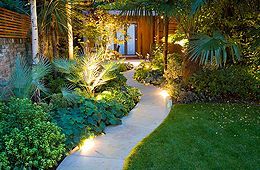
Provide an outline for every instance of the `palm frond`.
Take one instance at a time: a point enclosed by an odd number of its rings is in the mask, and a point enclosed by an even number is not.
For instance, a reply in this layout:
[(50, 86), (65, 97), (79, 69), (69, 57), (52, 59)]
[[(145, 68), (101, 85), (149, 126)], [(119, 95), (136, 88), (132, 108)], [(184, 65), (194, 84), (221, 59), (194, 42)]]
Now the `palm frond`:
[(33, 65), (32, 70), (32, 76), (33, 80), (39, 80), (41, 79), (51, 72), (51, 65), (49, 61), (46, 57), (42, 56), (39, 56), (39, 62), (35, 65)]
[(61, 72), (63, 73), (70, 74), (72, 70), (75, 65), (75, 61), (73, 61), (66, 59), (60, 59), (62, 58), (53, 60), (53, 63), (56, 69)]
[(207, 0), (194, 0), (194, 2), (192, 4), (192, 14), (195, 14), (205, 3), (206, 5)]
[(14, 96), (20, 98), (31, 98), (32, 95), (38, 90), (42, 91), (46, 93), (48, 92), (48, 89), (44, 86), (43, 79), (46, 75), (50, 73), (51, 66), (47, 59), (40, 57), (38, 63), (32, 66), (29, 66), (21, 57), (17, 57), (16, 59), (14, 68), (12, 72), (10, 80), (6, 83), (5, 88), (4, 86), (5, 91), (4, 93), (0, 92), (0, 96)]
[(229, 54), (231, 54), (233, 61), (239, 60), (240, 58), (240, 53), (238, 45), (234, 42), (230, 41), (228, 41), (226, 37), (219, 32), (214, 32), (212, 36), (210, 36), (203, 34), (195, 36), (190, 42), (189, 47), (190, 60), (200, 60), (201, 65), (202, 64), (207, 64), (209, 61), (212, 65), (214, 60), (215, 60), (216, 64), (220, 66), (226, 63), (227, 59), (228, 56), (229, 58)]
[(29, 93), (30, 95), (31, 87), (32, 78), (31, 75), (31, 69), (28, 65), (21, 57), (17, 57), (15, 62), (15, 66), (13, 72), (12, 72), (9, 84), (10, 84), (13, 93), (16, 97), (23, 98), (28, 97)]
[(65, 99), (70, 102), (75, 103), (80, 99), (80, 96), (74, 92), (76, 91), (74, 90), (75, 86), (71, 85), (67, 85), (61, 89), (62, 94)]

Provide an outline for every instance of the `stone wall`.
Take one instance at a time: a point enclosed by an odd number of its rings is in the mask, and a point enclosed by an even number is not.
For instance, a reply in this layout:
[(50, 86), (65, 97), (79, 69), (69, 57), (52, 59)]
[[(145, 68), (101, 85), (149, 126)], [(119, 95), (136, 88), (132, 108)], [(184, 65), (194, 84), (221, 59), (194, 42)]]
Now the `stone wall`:
[(27, 39), (23, 39), (15, 38), (17, 39), (7, 38), (0, 38), (0, 81), (4, 81), (8, 80), (11, 74), (12, 70), (14, 66), (16, 57), (20, 56), (21, 57), (26, 57), (27, 60), (29, 58), (27, 57), (31, 54), (30, 50), (31, 51), (30, 43)]

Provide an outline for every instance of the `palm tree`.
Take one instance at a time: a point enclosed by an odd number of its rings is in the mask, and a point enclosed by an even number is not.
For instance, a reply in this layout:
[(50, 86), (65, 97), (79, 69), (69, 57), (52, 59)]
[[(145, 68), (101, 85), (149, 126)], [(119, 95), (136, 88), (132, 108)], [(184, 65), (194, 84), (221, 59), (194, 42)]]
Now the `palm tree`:
[(53, 58), (58, 56), (58, 48), (59, 38), (60, 34), (65, 36), (67, 31), (67, 18), (65, 2), (60, 0), (53, 0), (47, 1), (49, 0), (43, 0), (43, 2), (39, 4), (39, 9), (40, 9), (38, 17), (39, 21), (40, 36), (41, 42), (41, 53), (50, 57), (50, 59), (54, 59)]

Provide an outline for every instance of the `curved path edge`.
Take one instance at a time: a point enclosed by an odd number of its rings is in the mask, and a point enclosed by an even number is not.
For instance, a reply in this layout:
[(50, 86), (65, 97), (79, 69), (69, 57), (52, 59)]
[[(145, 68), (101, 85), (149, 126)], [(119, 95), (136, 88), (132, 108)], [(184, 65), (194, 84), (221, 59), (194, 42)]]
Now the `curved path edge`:
[(146, 86), (135, 81), (133, 79), (134, 70), (132, 70), (124, 73), (127, 79), (127, 84), (131, 86), (135, 87), (141, 90), (142, 94), (141, 100), (131, 112), (127, 116), (122, 119), (122, 125), (112, 126), (107, 127), (105, 131), (106, 135), (97, 136), (93, 142), (93, 146), (86, 151), (78, 151), (66, 157), (62, 162), (57, 169), (60, 170), (121, 170), (123, 167), (124, 161), (127, 157), (133, 148), (143, 139), (156, 129), (163, 121), (167, 116), (170, 110), (167, 106), (168, 100), (162, 94), (162, 90), (156, 87), (152, 86)]

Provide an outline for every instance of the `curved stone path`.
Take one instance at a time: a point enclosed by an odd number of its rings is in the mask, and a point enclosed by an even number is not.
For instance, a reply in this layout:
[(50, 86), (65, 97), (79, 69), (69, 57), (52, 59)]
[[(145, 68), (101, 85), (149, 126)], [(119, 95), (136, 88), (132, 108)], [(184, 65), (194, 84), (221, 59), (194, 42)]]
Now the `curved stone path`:
[(123, 166), (124, 160), (128, 155), (135, 145), (145, 137), (151, 133), (156, 127), (158, 127), (168, 114), (170, 110), (166, 105), (167, 101), (162, 95), (162, 90), (153, 86), (145, 86), (133, 80), (134, 71), (132, 70), (124, 73), (127, 79), (127, 83), (132, 86), (140, 89), (143, 95), (140, 101), (132, 111), (127, 116), (122, 119), (122, 125), (112, 126), (107, 127), (105, 131), (106, 135), (98, 136), (93, 140), (93, 147), (88, 149), (87, 151), (78, 151), (66, 157), (60, 165), (59, 164), (58, 170), (121, 170)]

